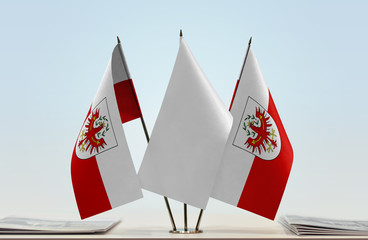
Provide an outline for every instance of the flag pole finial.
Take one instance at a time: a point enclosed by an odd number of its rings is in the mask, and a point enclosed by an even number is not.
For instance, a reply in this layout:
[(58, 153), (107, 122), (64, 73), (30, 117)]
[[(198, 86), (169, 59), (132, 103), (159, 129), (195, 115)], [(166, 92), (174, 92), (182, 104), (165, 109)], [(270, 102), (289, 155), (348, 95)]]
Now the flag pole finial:
[(183, 37), (182, 30), (181, 28), (180, 31), (180, 37)]
[(117, 38), (118, 44), (120, 44), (121, 43), (118, 35)]

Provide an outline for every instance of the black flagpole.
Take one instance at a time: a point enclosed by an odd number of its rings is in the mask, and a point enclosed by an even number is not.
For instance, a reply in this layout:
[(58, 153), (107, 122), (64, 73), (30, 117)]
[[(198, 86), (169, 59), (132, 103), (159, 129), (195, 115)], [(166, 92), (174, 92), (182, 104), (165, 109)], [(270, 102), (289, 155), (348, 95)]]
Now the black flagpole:
[[(128, 79), (132, 79), (131, 78), (129, 71), (127, 67), (126, 61), (124, 56), (123, 51), (119, 37), (117, 35), (117, 40), (119, 45), (119, 49), (122, 59), (123, 64), (127, 74)], [(169, 214), (173, 230), (175, 231), (177, 230), (176, 227), (175, 223), (171, 210), (170, 205), (166, 196), (164, 196), (165, 203)], [(150, 139), (146, 125), (142, 114), (140, 118), (143, 128), (147, 142), (148, 144)]]
[(201, 208), (198, 218), (197, 223), (195, 229), (195, 231), (199, 231), (199, 228), (202, 216), (204, 210), (202, 209)]
[[(184, 232), (188, 232), (187, 217), (187, 205), (188, 204), (184, 203)], [(179, 35), (181, 39), (183, 36), (182, 29), (180, 29), (180, 32)]]
[[(238, 80), (239, 82), (242, 76), (245, 64), (247, 59), (251, 44), (252, 40), (252, 37), (250, 37), (248, 44), (248, 46), (245, 57), (243, 63), (243, 65), (242, 65)], [(237, 89), (236, 87), (233, 98), (234, 100), (237, 92)], [(229, 111), (231, 110), (230, 108)]]
[(188, 231), (187, 216), (187, 204), (184, 203), (184, 231), (187, 232)]

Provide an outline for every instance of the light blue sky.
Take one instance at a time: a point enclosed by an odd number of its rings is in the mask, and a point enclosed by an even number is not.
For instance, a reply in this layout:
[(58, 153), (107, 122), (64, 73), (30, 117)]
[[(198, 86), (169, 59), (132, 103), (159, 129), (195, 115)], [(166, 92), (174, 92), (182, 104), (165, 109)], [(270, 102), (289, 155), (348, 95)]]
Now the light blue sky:
[[(179, 29), (183, 29), (185, 40), (225, 104), (229, 105), (235, 83), (241, 67), (249, 37), (253, 36), (253, 49), (256, 55), (294, 149), (294, 164), (280, 209), (279, 214), (292, 213), (331, 217), (368, 219), (368, 204), (367, 107), (368, 99), (367, 48), (368, 1), (211, 1), (31, 1), (0, 1), (0, 80), (1, 137), (0, 142), (0, 215), (17, 214), (57, 216), (61, 213), (74, 217), (78, 216), (70, 179), (70, 159), (76, 137), (93, 98), (119, 34), (148, 128), (151, 132), (173, 68), (179, 44)], [(144, 191), (145, 199), (117, 208), (113, 213), (123, 215), (127, 212), (166, 212), (162, 197)], [(126, 132), (135, 165), (139, 167), (146, 145), (139, 120), (126, 125)], [(211, 199), (206, 212), (213, 213), (251, 214)], [(181, 212), (181, 206), (174, 203), (174, 208)]]

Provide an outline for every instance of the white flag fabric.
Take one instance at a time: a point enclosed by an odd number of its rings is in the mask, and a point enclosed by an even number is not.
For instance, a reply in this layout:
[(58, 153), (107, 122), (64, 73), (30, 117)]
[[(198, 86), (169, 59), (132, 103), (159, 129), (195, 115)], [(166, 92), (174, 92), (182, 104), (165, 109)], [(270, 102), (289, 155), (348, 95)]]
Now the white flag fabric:
[(142, 193), (138, 177), (136, 173), (124, 134), (122, 123), (132, 120), (141, 116), (141, 114), (138, 101), (136, 97), (132, 81), (128, 77), (127, 70), (123, 64), (122, 50), (118, 44), (114, 49), (113, 53), (92, 104), (77, 139), (72, 156), (71, 169), (71, 174), (74, 192), (81, 218), (83, 219), (111, 209), (126, 203), (133, 201), (142, 197)]
[(273, 220), (277, 212), (288, 178), (291, 169), (293, 158), (293, 151), (269, 90), (264, 79), (261, 71), (252, 49), (250, 49), (243, 69), (243, 73), (235, 91), (231, 108), (231, 113), (234, 119), (234, 121), (224, 153), (221, 167), (213, 190), (212, 197), (238, 207), (244, 209)]
[(232, 117), (208, 80), (182, 37), (181, 36), (179, 50), (176, 61), (165, 96), (138, 174), (141, 182), (142, 188), (202, 209), (206, 208), (221, 160), (221, 156), (232, 124)]

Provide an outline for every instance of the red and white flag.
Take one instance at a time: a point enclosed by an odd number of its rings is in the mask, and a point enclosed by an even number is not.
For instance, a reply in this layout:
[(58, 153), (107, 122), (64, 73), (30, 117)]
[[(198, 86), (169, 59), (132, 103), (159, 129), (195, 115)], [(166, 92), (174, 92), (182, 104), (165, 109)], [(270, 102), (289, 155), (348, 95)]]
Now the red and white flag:
[(97, 92), (77, 139), (72, 156), (71, 167), (71, 174), (74, 192), (80, 215), (82, 219), (92, 216), (129, 202), (133, 201), (142, 197), (141, 188), (139, 182), (128, 147), (123, 129), (122, 123), (141, 117), (141, 112), (132, 81), (129, 77), (129, 73), (125, 61), (120, 42), (114, 49), (110, 60)]
[(233, 117), (233, 125), (226, 146), (221, 167), (216, 180), (215, 186), (212, 193), (212, 197), (230, 204), (273, 220), (276, 214), (285, 189), (291, 168), (293, 159), (293, 151), (269, 90), (266, 84), (252, 49), (250, 49), (242, 70), (242, 74), (235, 90), (233, 99), (230, 111)]

